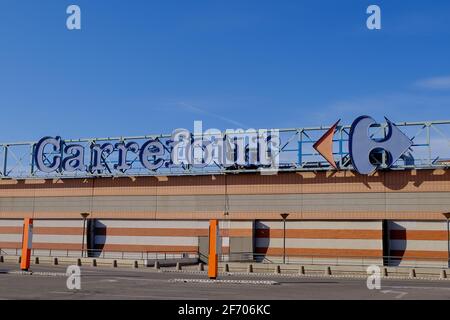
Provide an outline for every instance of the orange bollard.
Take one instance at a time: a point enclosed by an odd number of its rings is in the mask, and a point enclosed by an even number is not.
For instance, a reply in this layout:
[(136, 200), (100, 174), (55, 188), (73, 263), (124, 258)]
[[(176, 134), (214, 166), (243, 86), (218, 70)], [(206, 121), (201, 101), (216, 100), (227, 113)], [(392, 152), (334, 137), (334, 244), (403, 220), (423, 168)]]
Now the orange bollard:
[(20, 266), (22, 271), (28, 271), (31, 261), (32, 238), (33, 232), (33, 219), (31, 218), (25, 218), (24, 220), (22, 240), (22, 249), (21, 262)]
[(218, 220), (210, 220), (209, 235), (209, 247), (208, 270), (208, 277), (211, 279), (216, 279), (218, 274), (218, 254), (219, 250), (218, 246), (221, 245), (218, 240), (219, 238), (219, 225)]

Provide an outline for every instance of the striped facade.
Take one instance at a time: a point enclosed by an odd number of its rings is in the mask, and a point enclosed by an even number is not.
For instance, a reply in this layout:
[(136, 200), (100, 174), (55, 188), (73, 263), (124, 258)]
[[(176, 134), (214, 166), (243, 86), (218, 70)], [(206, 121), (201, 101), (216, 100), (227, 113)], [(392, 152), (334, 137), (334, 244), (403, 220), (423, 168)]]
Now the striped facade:
[(147, 252), (197, 252), (199, 245), (199, 237), (208, 235), (208, 221), (174, 221), (138, 220), (134, 221), (120, 220), (110, 220), (98, 219), (95, 225), (95, 249), (109, 251), (124, 251)]
[(368, 262), (382, 262), (383, 258), (382, 222), (378, 221), (286, 221), (286, 229), (284, 230), (283, 222), (277, 221), (258, 221), (256, 227), (256, 253), (265, 255), (269, 259), (276, 259), (285, 253), (288, 258), (288, 262), (296, 262), (307, 263), (325, 256), (327, 260), (339, 259), (347, 262), (352, 259), (357, 259), (364, 258)]
[[(118, 251), (125, 252), (136, 252), (148, 258), (150, 253), (198, 253), (201, 245), (201, 238), (207, 239), (209, 230), (209, 220), (117, 220), (99, 219), (95, 220), (94, 241), (93, 247), (96, 251), (103, 252), (114, 252)], [(221, 253), (225, 255), (230, 254), (230, 243), (235, 243), (237, 239), (248, 239), (247, 242), (253, 242), (253, 221), (221, 221), (219, 226), (222, 243)], [(244, 252), (235, 245), (234, 245), (235, 253)]]
[(389, 246), (390, 256), (400, 258), (399, 265), (403, 261), (411, 262), (417, 260), (427, 261), (430, 265), (435, 261), (447, 260), (448, 256), (448, 247), (449, 243), (447, 225), (447, 221), (389, 221)]
[[(33, 248), (35, 254), (54, 255), (63, 255), (76, 256), (81, 254), (83, 235), (83, 222), (80, 220), (35, 220), (33, 224)], [(0, 248), (7, 253), (15, 253), (17, 249), (21, 248), (22, 244), (22, 238), (23, 220), (3, 219), (0, 222)], [(84, 243), (87, 244), (87, 237), (85, 233)]]
[(283, 252), (283, 228), (280, 213), (289, 213), (286, 228), (286, 253), (291, 260), (319, 258), (381, 260), (384, 254), (404, 259), (421, 258), (444, 262), (448, 259), (446, 222), (443, 213), (450, 212), (450, 170), (415, 170), (411, 171), (380, 171), (368, 177), (351, 172), (297, 172), (266, 176), (257, 174), (198, 176), (34, 180), (0, 180), (0, 250), (20, 248), (22, 221), (25, 216), (35, 218), (34, 248), (41, 250), (64, 250), (76, 253), (81, 248), (83, 227), (80, 212), (90, 212), (87, 234), (84, 240), (90, 249), (108, 252), (190, 252), (201, 251), (201, 243), (208, 234), (208, 219), (220, 219), (223, 239), (222, 252), (226, 254), (244, 253), (250, 250), (268, 259), (279, 259)]

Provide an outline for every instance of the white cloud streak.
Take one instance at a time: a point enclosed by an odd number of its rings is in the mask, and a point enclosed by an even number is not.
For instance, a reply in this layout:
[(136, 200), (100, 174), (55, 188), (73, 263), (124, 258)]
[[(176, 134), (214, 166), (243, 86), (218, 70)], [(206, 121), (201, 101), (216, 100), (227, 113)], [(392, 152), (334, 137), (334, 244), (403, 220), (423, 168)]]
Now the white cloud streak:
[(442, 76), (440, 77), (434, 77), (420, 80), (416, 82), (416, 86), (424, 89), (441, 90), (450, 90), (450, 76)]
[(222, 116), (222, 115), (211, 112), (188, 103), (182, 102), (180, 102), (176, 104), (183, 109), (190, 112), (197, 114), (204, 114), (202, 115), (213, 117), (220, 120), (238, 127), (241, 128), (246, 128), (248, 127), (244, 124), (230, 118)]

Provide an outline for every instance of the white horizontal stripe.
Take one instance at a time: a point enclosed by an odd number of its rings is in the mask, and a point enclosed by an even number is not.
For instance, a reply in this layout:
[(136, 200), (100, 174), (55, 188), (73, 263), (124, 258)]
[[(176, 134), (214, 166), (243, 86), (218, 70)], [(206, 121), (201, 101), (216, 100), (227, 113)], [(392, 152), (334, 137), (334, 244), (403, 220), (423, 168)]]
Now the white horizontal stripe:
[(175, 220), (113, 220), (102, 220), (96, 220), (96, 228), (103, 228), (107, 227), (112, 228), (171, 228), (192, 228), (209, 229), (209, 221), (197, 221)]
[(447, 221), (442, 220), (444, 221), (390, 221), (389, 224), (389, 229), (392, 230), (419, 230), (442, 231), (446, 231), (447, 229)]
[(4, 219), (0, 219), (0, 227), (22, 227), (23, 225), (23, 220), (16, 220)]
[(83, 227), (83, 222), (80, 218), (80, 220), (34, 220), (33, 224), (35, 228), (36, 227)]
[(219, 223), (219, 227), (223, 229), (233, 228), (238, 229), (252, 229), (253, 227), (253, 221), (220, 221)]
[[(312, 248), (335, 249), (382, 249), (382, 240), (364, 240), (342, 239), (334, 239), (330, 240), (320, 239), (286, 239), (286, 248)], [(267, 239), (269, 238), (256, 238), (256, 247), (283, 248), (283, 239), (277, 238)]]
[(135, 245), (167, 245), (190, 246), (198, 246), (198, 237), (173, 237), (133, 236), (95, 236), (95, 244), (112, 244)]
[[(286, 225), (286, 229), (328, 229), (351, 230), (382, 230), (382, 225), (381, 221), (291, 221), (287, 220)], [(255, 224), (257, 229), (268, 229), (266, 228), (283, 229), (283, 221), (259, 221)]]
[(22, 235), (20, 234), (0, 234), (0, 242), (22, 242)]
[(77, 244), (82, 242), (82, 235), (46, 235), (38, 234), (33, 236), (33, 243), (75, 243)]
[(438, 241), (416, 240), (410, 240), (406, 241), (402, 240), (391, 240), (390, 245), (391, 250), (408, 250), (431, 251), (443, 251), (447, 252), (448, 248), (446, 247), (448, 246), (447, 241)]

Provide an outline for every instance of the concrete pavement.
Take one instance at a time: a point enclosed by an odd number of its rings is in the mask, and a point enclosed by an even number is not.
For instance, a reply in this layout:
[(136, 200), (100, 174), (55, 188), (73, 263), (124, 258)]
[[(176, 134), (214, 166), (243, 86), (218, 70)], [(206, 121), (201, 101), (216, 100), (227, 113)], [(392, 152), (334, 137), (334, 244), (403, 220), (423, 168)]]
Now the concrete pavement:
[[(357, 299), (372, 300), (387, 299), (391, 300), (412, 299), (450, 299), (450, 282), (446, 281), (398, 280), (381, 280), (382, 290), (367, 290), (366, 279), (346, 279), (318, 277), (290, 277), (262, 276), (257, 278), (266, 282), (274, 281), (277, 285), (240, 283), (201, 283), (173, 281), (179, 279), (207, 279), (205, 274), (170, 272), (157, 272), (151, 269), (107, 268), (81, 267), (81, 290), (69, 290), (66, 285), (67, 277), (63, 275), (66, 271), (67, 266), (33, 266), (34, 275), (19, 275), (17, 264), (0, 264), (0, 299), (90, 299), (123, 299), (204, 300), (213, 299), (236, 300), (272, 300), (286, 299), (290, 300), (305, 299)], [(255, 276), (235, 275), (223, 275), (219, 279), (230, 280), (248, 280), (255, 281)]]

